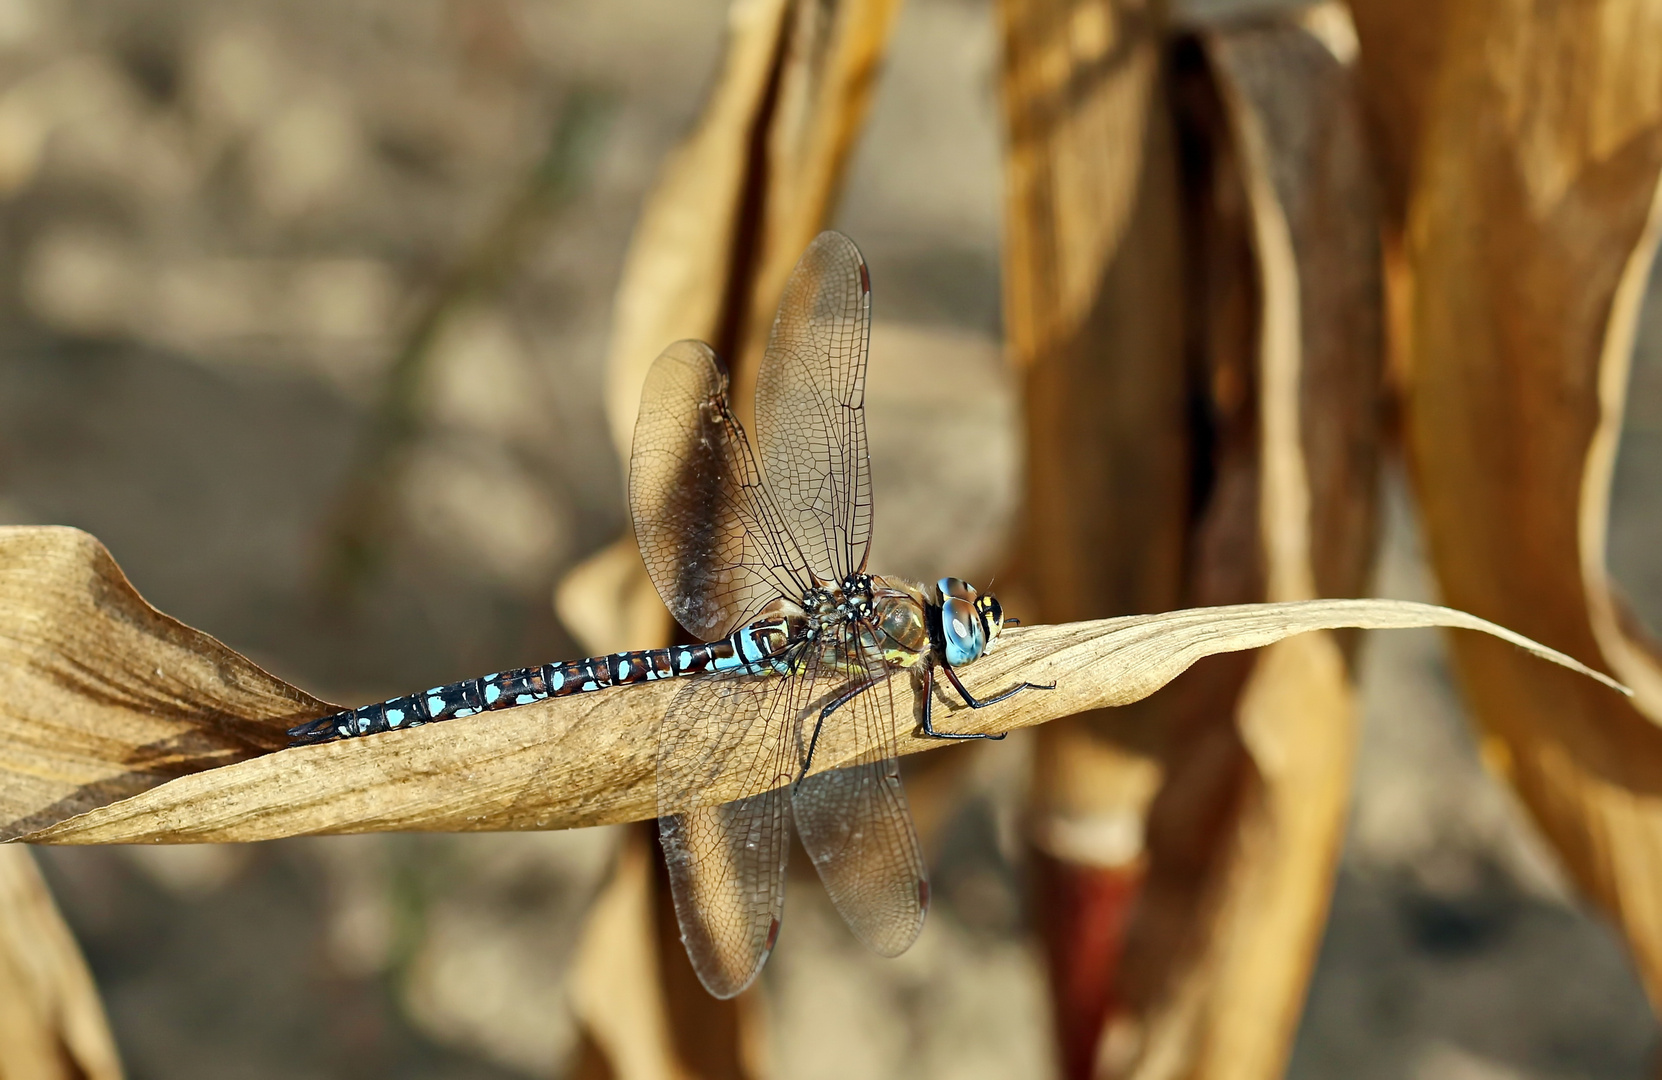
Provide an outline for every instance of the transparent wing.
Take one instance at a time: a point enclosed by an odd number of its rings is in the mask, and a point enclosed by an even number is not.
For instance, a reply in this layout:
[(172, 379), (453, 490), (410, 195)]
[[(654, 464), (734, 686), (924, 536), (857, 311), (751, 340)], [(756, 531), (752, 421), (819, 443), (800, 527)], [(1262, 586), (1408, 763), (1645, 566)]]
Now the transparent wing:
[(703, 985), (715, 997), (725, 999), (739, 994), (755, 980), (775, 943), (782, 918), (789, 831), (785, 788), (751, 798), (659, 818), (659, 828), (681, 937), (693, 967)]
[[(795, 678), (719, 675), (694, 679), (678, 694), (662, 722), (658, 748), (657, 787), (660, 832), (678, 923), (690, 960), (704, 986), (717, 998), (733, 997), (753, 981), (774, 945), (782, 917), (785, 871), (789, 847), (789, 787), (796, 774), (793, 732)], [(764, 794), (718, 806), (689, 809), (718, 778), (736, 774), (759, 784), (772, 784)]]
[(825, 579), (839, 582), (865, 565), (870, 538), (872, 509), (864, 409), (865, 378), (870, 322), (870, 284), (865, 262), (853, 242), (839, 233), (827, 231), (810, 244), (787, 283), (758, 375), (756, 408), (758, 447), (767, 481), (810, 566)]
[(763, 485), (750, 445), (728, 406), (728, 377), (710, 347), (694, 340), (672, 343), (658, 358), (647, 377), (634, 436), (629, 483), (630, 508), (641, 554), (661, 598), (683, 627), (697, 637), (708, 641), (726, 635), (779, 595), (800, 596), (808, 585), (803, 560)]
[[(905, 951), (920, 933), (929, 901), (926, 868), (901, 782), (895, 742), (895, 711), (904, 701), (904, 685), (877, 655), (863, 655), (851, 638), (824, 656), (819, 666), (845, 672), (840, 681), (851, 688), (869, 682), (869, 688), (850, 699), (826, 719), (816, 752), (843, 757), (839, 744), (877, 746), (877, 750), (855, 765), (809, 776), (793, 786), (792, 803), (797, 829), (832, 901), (856, 937), (879, 954), (892, 957)], [(814, 672), (813, 683), (825, 686), (829, 672)], [(804, 730), (811, 733), (811, 719), (804, 718)]]

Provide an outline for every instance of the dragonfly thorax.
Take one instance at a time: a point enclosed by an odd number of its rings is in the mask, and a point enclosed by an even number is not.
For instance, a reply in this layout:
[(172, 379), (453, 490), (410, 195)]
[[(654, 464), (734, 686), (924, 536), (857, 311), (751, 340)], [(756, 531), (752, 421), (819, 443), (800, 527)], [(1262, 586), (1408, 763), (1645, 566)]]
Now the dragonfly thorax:
[(922, 588), (905, 581), (860, 573), (851, 575), (840, 584), (820, 584), (807, 591), (798, 603), (780, 600), (769, 611), (775, 615), (790, 611), (797, 640), (812, 644), (827, 661), (838, 667), (850, 666), (856, 656), (883, 660), (899, 667), (910, 667), (931, 653), (927, 595)]
[(874, 602), (873, 579), (869, 574), (851, 574), (840, 584), (818, 585), (804, 594), (801, 603), (802, 610), (821, 629), (870, 618)]

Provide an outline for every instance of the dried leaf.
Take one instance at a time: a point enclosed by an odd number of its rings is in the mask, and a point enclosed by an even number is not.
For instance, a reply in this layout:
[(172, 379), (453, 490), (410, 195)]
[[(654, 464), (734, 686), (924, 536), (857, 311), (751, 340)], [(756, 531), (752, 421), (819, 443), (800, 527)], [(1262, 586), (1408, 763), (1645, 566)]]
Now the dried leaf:
[(672, 1065), (675, 1060), (667, 1007), (659, 983), (652, 908), (653, 874), (651, 845), (639, 834), (630, 836), (621, 847), (613, 873), (591, 907), (569, 979), (575, 1012), (585, 1019), (586, 1034), (606, 1060), (607, 1069), (593, 1072), (626, 1080), (675, 1080), (682, 1073)]
[(799, 0), (741, 0), (730, 7), (726, 61), (695, 131), (676, 152), (642, 214), (620, 284), (607, 370), (607, 408), (615, 440), (626, 461), (646, 371), (666, 343), (686, 337), (709, 341), (732, 368), (735, 406), (748, 410), (757, 361), (787, 276), (798, 258), (828, 219), (865, 115), (898, 0), (840, 0), (834, 3), (806, 3)]
[(1595, 657), (1633, 681), (1639, 695), (1631, 702), (1606, 699), (1467, 639), (1456, 640), (1456, 653), (1473, 708), (1491, 737), (1489, 759), (1502, 766), (1574, 878), (1618, 920), (1635, 951), (1653, 1003), (1662, 999), (1662, 814), (1654, 796), (1662, 779), (1662, 691), (1655, 652), (1624, 628), (1605, 568), (1604, 542), (1612, 466), (1639, 298), (1656, 251), (1662, 203), (1662, 57), (1653, 46), (1662, 30), (1662, 10), (1637, 0), (1541, 7), (1469, 0), (1457, 4), (1358, 3), (1362, 53), (1378, 76), (1369, 81), (1372, 110), (1389, 128), (1418, 134), (1395, 142), (1404, 211), (1401, 335), (1409, 366), (1407, 429), (1435, 570), (1449, 601), (1508, 623), (1581, 657)]
[[(1021, 570), (1046, 619), (1256, 600), (1356, 594), (1371, 560), (1380, 412), (1380, 282), (1372, 185), (1344, 65), (1297, 22), (1285, 17), (1234, 23), (1177, 45), (1171, 64), (1155, 62), (1166, 44), (1157, 6), (1010, 0), (1005, 5), (1011, 240), (1006, 267), (1007, 323), (1027, 376), (1030, 490)], [(1065, 1075), (1180, 1072), (1264, 1076), (1279, 1072), (1323, 919), (1345, 810), (1353, 725), (1346, 667), (1336, 642), (1316, 634), (1246, 657), (1207, 663), (1142, 708), (1050, 725), (1040, 734), (1033, 825), (1052, 892), (1040, 891), (1040, 922), (1049, 938)], [(1343, 12), (1331, 4), (1300, 16), (1337, 40), (1349, 26)], [(1119, 1017), (1106, 1045), (1097, 1039), (1106, 1015)], [(1166, 126), (1169, 102), (1181, 121), (1175, 141)], [(1146, 873), (1149, 893), (1124, 917)]]
[(1008, 127), (1004, 306), (1011, 351), (1022, 372), (1029, 444), (1020, 576), (1045, 622), (1178, 607), (1188, 489), (1187, 409), (1176, 161), (1158, 78), (1164, 21), (1140, 3), (1102, 3), (1097, 0), (1006, 0), (1000, 8), (1005, 32), (1004, 100)]
[(664, 173), (644, 207), (619, 284), (606, 372), (606, 403), (613, 436), (626, 462), (642, 385), (651, 362), (666, 343), (685, 338), (712, 340), (730, 303), (738, 234), (757, 160), (757, 140), (767, 127), (770, 94), (777, 80), (789, 0), (760, 0), (730, 5), (723, 66), (694, 131), (666, 163)]
[[(670, 681), (540, 702), (455, 722), (270, 753), (199, 771), (74, 816), (66, 813), (20, 839), (46, 843), (242, 842), (301, 834), (402, 830), (458, 831), (566, 828), (655, 818), (654, 761), (657, 721), (679, 687)], [(1090, 709), (1125, 704), (1150, 694), (1204, 655), (1263, 646), (1304, 631), (1335, 627), (1460, 626), (1487, 632), (1612, 685), (1612, 680), (1501, 628), (1456, 611), (1401, 602), (1347, 600), (1202, 609), (1050, 627), (1017, 628), (971, 671), (973, 686), (1000, 686), (1022, 679), (1058, 681), (1056, 691), (1030, 692), (983, 711), (954, 710), (949, 717), (961, 730), (996, 732)], [(174, 642), (152, 637), (121, 653), (101, 652), (77, 620), (89, 605), (70, 603), (65, 617), (37, 619), (21, 643), (43, 668), (79, 666), (86, 676), (79, 693), (64, 692), (49, 729), (67, 738), (95, 735), (103, 724), (127, 725), (154, 713), (183, 726), (205, 712), (220, 718), (248, 705), (248, 691), (240, 679), (202, 680), (189, 697), (165, 703), (161, 692), (178, 684), (144, 658), (168, 659), (177, 669), (259, 672), (215, 641), (166, 621), (194, 641), (195, 656), (185, 656)], [(0, 554), (20, 545), (104, 563), (109, 557), (86, 535), (67, 529), (15, 529), (0, 537)], [(111, 704), (99, 667), (59, 651), (66, 646), (113, 661), (112, 672), (130, 679), (131, 694)], [(822, 741), (819, 768), (834, 768), (870, 748), (851, 735)], [(756, 793), (737, 772), (699, 793), (698, 805), (716, 804)], [(909, 718), (894, 719), (904, 753), (939, 747), (940, 742), (916, 736)], [(13, 775), (32, 749), (28, 740), (0, 743), (0, 765)], [(289, 706), (305, 696), (276, 683), (268, 699)], [(13, 729), (26, 732), (42, 722), (8, 714)], [(61, 588), (48, 594), (71, 601)]]
[(94, 984), (72, 935), (59, 914), (29, 852), (21, 848), (0, 849), (0, 1076), (45, 1080), (120, 1080), (122, 1070)]
[(336, 708), (281, 682), (223, 645), (153, 609), (134, 590), (100, 543), (73, 528), (0, 528), (0, 696), (0, 839), (7, 839), (187, 774), (252, 757), (287, 745), (285, 726)]
[[(1005, 312), (1011, 346), (1021, 365), (1052, 356), (1076, 336), (1104, 297), (1118, 291), (1104, 280), (1136, 245), (1125, 242), (1132, 231), (1175, 229), (1173, 197), (1171, 148), (1158, 103), (1160, 62), (1165, 28), (1165, 5), (1109, 0), (1003, 0), (999, 8), (1004, 42), (1003, 94), (1008, 134), (1006, 154), (1007, 206)], [(1153, 256), (1171, 260), (1177, 245), (1169, 244)], [(1144, 286), (1149, 297), (1159, 298), (1159, 279)]]
[[(1217, 259), (1242, 242), (1250, 252), (1249, 286), (1231, 282), (1228, 257), (1216, 285), (1226, 302), (1246, 289), (1256, 298), (1245, 365), (1235, 358), (1245, 344), (1223, 337), (1235, 323), (1227, 309), (1206, 308), (1201, 323), (1216, 328), (1214, 372), (1242, 365), (1256, 398), (1253, 462), (1223, 456), (1217, 471), (1254, 477), (1258, 496), (1250, 520), (1263, 561), (1262, 589), (1272, 601), (1351, 593), (1362, 588), (1372, 553), (1380, 412), (1381, 310), (1376, 203), (1348, 71), (1325, 43), (1284, 16), (1200, 32), (1190, 97), (1216, 95), (1217, 158), (1200, 200), (1215, 206), (1239, 185), (1241, 221), (1216, 211), (1208, 232)], [(1272, 1077), (1283, 1072), (1323, 928), (1346, 818), (1355, 738), (1354, 692), (1338, 637), (1314, 633), (1267, 648), (1246, 670), (1217, 669), (1210, 692), (1195, 687), (1190, 711), (1176, 700), (1167, 722), (1188, 735), (1168, 752), (1169, 776), (1151, 817), (1148, 894), (1132, 935), (1126, 968), (1133, 1006), (1109, 1030), (1102, 1050), (1107, 1074)], [(1197, 576), (1243, 587), (1240, 550), (1204, 543)], [(1245, 523), (1226, 497), (1200, 524), (1202, 537), (1229, 536)]]
[[(1178, 166), (1161, 75), (1166, 32), (1165, 5), (1116, 0), (1001, 0), (1003, 106), (1006, 122), (1003, 305), (1009, 351), (1022, 381), (1026, 441), (1025, 498), (1015, 568), (999, 575), (1006, 598), (1028, 618), (1059, 622), (1181, 607), (1190, 474)], [(1044, 871), (1036, 880), (1035, 911), (1048, 956), (1064, 1076), (1082, 1075), (1093, 1060), (1127, 911), (1140, 873), (1141, 819), (1154, 786), (1148, 731), (1134, 711), (1126, 715), (1069, 718), (1039, 732), (1027, 819)]]

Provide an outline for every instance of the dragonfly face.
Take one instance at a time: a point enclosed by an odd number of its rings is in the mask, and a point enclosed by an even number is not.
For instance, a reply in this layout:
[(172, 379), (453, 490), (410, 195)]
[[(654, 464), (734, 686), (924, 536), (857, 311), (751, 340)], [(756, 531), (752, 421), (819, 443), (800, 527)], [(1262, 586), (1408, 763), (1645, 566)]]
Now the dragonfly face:
[(960, 579), (945, 577), (936, 582), (936, 617), (938, 621), (938, 647), (946, 662), (955, 667), (970, 663), (988, 651), (1003, 628), (1003, 609), (994, 595), (978, 595), (974, 588)]

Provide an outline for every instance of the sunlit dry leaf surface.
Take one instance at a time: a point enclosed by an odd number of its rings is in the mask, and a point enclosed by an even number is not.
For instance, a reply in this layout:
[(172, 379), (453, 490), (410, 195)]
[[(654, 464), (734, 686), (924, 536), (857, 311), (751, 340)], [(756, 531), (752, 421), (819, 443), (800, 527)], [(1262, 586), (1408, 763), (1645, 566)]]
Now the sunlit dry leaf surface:
[(133, 589), (103, 546), (83, 532), (65, 528), (0, 528), (0, 740), (0, 838), (8, 839), (180, 776), (262, 754), (286, 745), (285, 726), (334, 707), (278, 680), (219, 642), (153, 609)]
[[(27, 832), (21, 819), (7, 822), (11, 833), (34, 843), (242, 842), (301, 834), (396, 830), (555, 829), (655, 818), (654, 761), (657, 722), (680, 685), (668, 681), (543, 702), (468, 719), (364, 738), (278, 751), (214, 767), (212, 754), (185, 760), (199, 770), (76, 815), (60, 811), (51, 823)], [(21, 584), (14, 602), (23, 610), (34, 593), (36, 619), (12, 625), (8, 645), (38, 671), (77, 670), (83, 680), (57, 697), (49, 720), (10, 714), (9, 727), (24, 736), (0, 744), (7, 776), (24, 775), (45, 730), (65, 740), (111, 750), (111, 772), (131, 753), (124, 742), (94, 739), (105, 724), (134, 724), (141, 715), (182, 728), (194, 722), (262, 732), (261, 743), (243, 743), (249, 754), (270, 747), (270, 732), (293, 720), (297, 706), (312, 699), (280, 683), (212, 640), (144, 607), (122, 582), (120, 609), (169, 633), (124, 638), (124, 650), (103, 649), (100, 635), (121, 632), (100, 607), (62, 580), (69, 577), (94, 596), (120, 581), (100, 544), (74, 529), (15, 529), (0, 537), (0, 551), (23, 549), (59, 566), (108, 567), (104, 575), (57, 575), (41, 591), (60, 606), (42, 609), (40, 594)], [(1396, 601), (1337, 600), (1201, 609), (1048, 627), (1018, 628), (973, 670), (972, 686), (997, 687), (1022, 679), (1058, 682), (1056, 691), (1028, 693), (979, 712), (956, 708), (945, 716), (960, 730), (996, 732), (1145, 698), (1204, 655), (1264, 646), (1305, 631), (1347, 626), (1380, 628), (1443, 625), (1483, 631), (1614, 686), (1609, 678), (1498, 626), (1457, 611)], [(737, 759), (732, 773), (699, 794), (702, 806), (755, 794), (766, 782), (742, 779)], [(817, 768), (833, 768), (865, 749), (845, 734), (829, 734), (821, 744)], [(908, 718), (896, 718), (903, 753), (935, 748), (941, 743), (915, 736)], [(105, 675), (126, 679), (127, 696), (112, 714)], [(284, 714), (263, 721), (245, 714), (263, 701)], [(94, 748), (78, 759), (89, 772), (101, 761)], [(39, 822), (44, 811), (26, 805), (18, 818)], [(182, 692), (180, 671), (194, 673), (187, 692)], [(332, 711), (320, 701), (308, 713)]]

